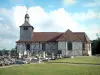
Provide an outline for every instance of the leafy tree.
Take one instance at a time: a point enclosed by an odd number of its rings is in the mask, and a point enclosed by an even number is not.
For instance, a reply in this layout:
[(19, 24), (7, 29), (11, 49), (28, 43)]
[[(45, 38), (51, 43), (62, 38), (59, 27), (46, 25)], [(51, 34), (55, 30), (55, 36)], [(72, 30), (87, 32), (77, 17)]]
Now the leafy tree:
[(1, 50), (0, 51), (0, 56), (4, 55), (8, 56), (10, 53), (10, 51), (5, 49)]
[(11, 52), (11, 56), (13, 57), (17, 57), (18, 55), (17, 50), (16, 49), (12, 49)]
[(95, 54), (100, 54), (100, 39), (96, 39), (98, 40), (93, 40), (92, 43), (92, 52), (93, 56)]
[(11, 51), (7, 50), (3, 50), (4, 55), (8, 56), (10, 53), (9, 52)]
[(96, 49), (97, 54), (100, 54), (100, 38), (97, 42)]
[(2, 50), (0, 50), (0, 56), (4, 55), (3, 54)]

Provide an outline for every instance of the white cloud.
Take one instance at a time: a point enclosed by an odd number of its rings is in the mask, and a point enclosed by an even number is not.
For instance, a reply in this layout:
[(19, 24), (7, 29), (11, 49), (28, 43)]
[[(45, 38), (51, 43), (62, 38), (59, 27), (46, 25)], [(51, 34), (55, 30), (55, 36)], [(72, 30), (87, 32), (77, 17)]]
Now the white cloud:
[(91, 0), (93, 1), (83, 4), (84, 7), (96, 7), (100, 6), (100, 0)]
[[(45, 12), (44, 9), (39, 6), (35, 6), (37, 7), (30, 7), (28, 12), (30, 17), (30, 24), (33, 25), (36, 30), (37, 32), (37, 30), (41, 31), (45, 31), (44, 30), (45, 27), (46, 29), (45, 30), (48, 30), (48, 28), (50, 32), (52, 30), (53, 31), (57, 28), (56, 27), (60, 28), (61, 29), (56, 31), (64, 30), (67, 31), (65, 30), (69, 28), (72, 29), (74, 32), (75, 30), (78, 26), (78, 23), (74, 21), (70, 15), (68, 15), (70, 14), (63, 9), (65, 8), (61, 8), (50, 12)], [(23, 23), (24, 21), (24, 16), (26, 12), (26, 10), (25, 12), (26, 8), (22, 6), (21, 8), (21, 6), (17, 6), (16, 8), (15, 6), (14, 13), (15, 23), (17, 27)], [(52, 26), (55, 27), (55, 29), (52, 29)], [(74, 27), (71, 26), (72, 24), (73, 26)], [(24, 13), (19, 13), (22, 12)]]
[[(4, 8), (0, 8), (0, 15), (2, 15), (3, 20), (0, 21), (0, 49), (6, 48), (7, 49), (11, 49), (13, 47), (14, 49), (15, 45), (15, 41), (18, 40), (18, 35), (19, 31), (17, 30), (20, 30), (16, 28), (15, 25), (14, 19), (13, 12), (12, 10), (8, 10)], [(2, 40), (2, 41), (1, 42), (1, 40)]]
[[(71, 14), (64, 10), (66, 9), (62, 8), (59, 8), (59, 9), (48, 12), (47, 12), (42, 8), (40, 6), (36, 6), (34, 7), (30, 7), (28, 11), (30, 18), (30, 24), (34, 26), (33, 27), (35, 28), (34, 32), (35, 31), (41, 32), (40, 31), (44, 32), (42, 31), (47, 32), (45, 31), (49, 32), (48, 31), (52, 32), (54, 31), (63, 32), (67, 30), (67, 29), (71, 29), (71, 30), (76, 32), (79, 31), (85, 32), (89, 35), (90, 39), (94, 39), (96, 38), (95, 34), (99, 32), (99, 28), (98, 25), (92, 25), (92, 26), (88, 28), (84, 25), (79, 24), (78, 21), (77, 22)], [(3, 9), (3, 13), (5, 10), (6, 12), (1, 14), (7, 15), (7, 19), (9, 17), (11, 24), (10, 25), (8, 21), (5, 25), (4, 23), (5, 27), (2, 27), (3, 25), (3, 23), (1, 23), (0, 27), (1, 25), (2, 29), (1, 28), (0, 32), (3, 31), (1, 32), (5, 34), (4, 35), (2, 33), (2, 35), (0, 33), (0, 39), (2, 39), (3, 46), (7, 45), (6, 44), (6, 42), (8, 46), (6, 47), (10, 46), (8, 47), (12, 47), (11, 44), (16, 45), (14, 44), (17, 39), (18, 41), (19, 35), (19, 26), (24, 23), (24, 18), (26, 11), (26, 7), (24, 6), (15, 6), (17, 7), (13, 7), (12, 10)], [(6, 39), (10, 41), (11, 42), (7, 42), (6, 40), (3, 39)], [(3, 28), (7, 28), (6, 29), (7, 32), (4, 32), (5, 29)], [(7, 10), (8, 12), (12, 12), (11, 13), (7, 13)], [(2, 36), (3, 35), (5, 37), (2, 37)], [(91, 13), (91, 14), (95, 15), (92, 13)], [(95, 31), (90, 31), (93, 30)], [(88, 13), (90, 13), (89, 11)], [(8, 37), (10, 38), (7, 38)]]
[[(64, 10), (66, 9), (63, 8), (59, 8), (59, 9), (48, 12), (45, 12), (44, 9), (39, 6), (35, 6), (37, 7), (31, 7), (29, 8), (30, 22), (34, 27), (35, 29), (35, 31), (52, 31), (50, 32), (55, 31), (60, 31), (58, 32), (62, 31), (66, 31), (67, 29), (71, 29), (73, 31), (80, 31), (85, 32), (89, 35), (90, 39), (92, 39), (96, 38), (95, 34), (99, 32), (99, 25), (91, 25), (88, 30), (87, 26), (86, 28), (86, 25), (79, 24), (78, 21), (75, 20), (75, 18), (78, 19), (86, 20), (95, 18), (99, 18), (100, 16), (93, 11), (92, 10), (88, 10), (88, 11), (89, 12), (85, 13), (78, 14), (78, 12), (76, 17), (73, 15), (69, 15), (71, 14)], [(16, 7), (16, 8), (15, 10), (20, 12), (20, 7)], [(20, 23), (16, 17), (15, 16), (16, 22), (16, 23)], [(24, 15), (20, 15), (20, 19), (23, 19)], [(23, 7), (24, 9), (22, 12), (25, 13), (25, 10), (27, 8)], [(15, 13), (17, 14), (15, 14), (18, 18), (18, 15), (16, 11)], [(91, 29), (95, 31), (91, 32)], [(22, 24), (18, 24), (16, 25), (20, 25)], [(94, 38), (93, 36), (94, 34)]]
[(86, 25), (79, 24), (81, 25), (79, 29), (78, 27), (78, 31), (81, 31), (86, 33), (88, 37), (92, 40), (97, 39), (97, 38), (96, 34), (100, 32), (100, 28), (99, 24), (91, 24), (89, 27), (86, 23)]
[(76, 3), (76, 0), (63, 0), (64, 7), (65, 6), (71, 5)]
[[(63, 28), (60, 30), (64, 29), (65, 30), (69, 28), (74, 31), (78, 26), (78, 23), (74, 21), (70, 15), (68, 15), (70, 14), (63, 9), (65, 8), (60, 8), (60, 9), (52, 11), (51, 13), (50, 11), (50, 16), (51, 16), (53, 20), (54, 18), (55, 25), (57, 25), (57, 27)], [(73, 24), (73, 28), (72, 26)]]
[(74, 20), (75, 19), (81, 21), (91, 20), (96, 19), (100, 19), (100, 12), (97, 12), (91, 9), (90, 9), (86, 12), (80, 12), (79, 14), (79, 12), (72, 14), (71, 14)]
[(0, 20), (3, 20), (2, 16), (1, 18), (0, 16)]
[(12, 13), (16, 27), (21, 26), (19, 25), (23, 24), (24, 20), (24, 17), (26, 13), (26, 9), (27, 10), (25, 6), (17, 6), (15, 7), (12, 8), (13, 15)]

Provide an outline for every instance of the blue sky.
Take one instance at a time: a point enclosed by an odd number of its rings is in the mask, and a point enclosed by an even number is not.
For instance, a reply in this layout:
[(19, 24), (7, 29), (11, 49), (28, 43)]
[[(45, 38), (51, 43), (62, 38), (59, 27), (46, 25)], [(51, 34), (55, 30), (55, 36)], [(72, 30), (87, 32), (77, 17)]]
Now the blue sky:
[(10, 49), (15, 47), (15, 41), (19, 39), (19, 27), (24, 21), (24, 16), (26, 12), (27, 8), (26, 8), (28, 5), (28, 12), (30, 16), (30, 24), (36, 29), (33, 31), (41, 32), (39, 31), (46, 32), (64, 32), (68, 29), (69, 29), (76, 32), (86, 32), (86, 33), (89, 37), (92, 40), (97, 38), (96, 33), (100, 33), (100, 9), (99, 11), (100, 5), (100, 0), (0, 0), (0, 35), (0, 49), (7, 48), (5, 49)]

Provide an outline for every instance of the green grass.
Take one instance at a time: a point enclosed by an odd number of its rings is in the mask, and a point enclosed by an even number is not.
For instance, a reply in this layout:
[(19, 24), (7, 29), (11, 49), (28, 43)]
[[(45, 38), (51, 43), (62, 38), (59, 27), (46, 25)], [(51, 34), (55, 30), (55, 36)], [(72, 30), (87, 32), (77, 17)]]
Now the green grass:
[(95, 64), (100, 64), (100, 57), (92, 56), (78, 56), (80, 57), (68, 58), (61, 59), (55, 60), (51, 60), (48, 62), (63, 62), (76, 63), (82, 63)]
[(81, 65), (75, 65), (61, 64), (28, 64), (24, 65), (18, 66), (13, 67), (15, 66), (6, 68), (0, 68), (0, 75), (100, 75), (100, 66), (91, 66), (87, 65), (89, 66)]
[[(57, 63), (45, 63), (43, 64), (28, 64), (16, 66), (4, 68), (0, 68), (0, 75), (100, 75), (100, 65), (85, 65), (71, 64), (61, 63), (63, 64)], [(86, 57), (80, 57), (70, 58), (55, 60), (51, 60), (48, 62), (69, 62), (73, 63), (71, 62), (78, 63), (89, 63), (96, 64), (100, 64), (100, 57), (88, 57), (84, 56)]]

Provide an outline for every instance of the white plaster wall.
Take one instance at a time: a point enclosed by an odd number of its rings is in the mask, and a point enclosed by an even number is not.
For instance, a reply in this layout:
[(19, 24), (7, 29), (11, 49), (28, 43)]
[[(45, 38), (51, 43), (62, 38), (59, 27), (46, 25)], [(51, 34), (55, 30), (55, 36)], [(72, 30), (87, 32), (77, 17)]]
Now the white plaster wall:
[(91, 43), (88, 44), (90, 48), (88, 50), (88, 55), (91, 56), (92, 54), (91, 47)]
[(75, 50), (82, 50), (82, 42), (72, 42), (72, 46), (73, 44), (72, 49)]
[(58, 44), (58, 50), (66, 50), (66, 42), (64, 41), (59, 41)]
[(58, 50), (62, 50), (62, 54), (60, 55), (65, 56), (67, 52), (66, 53), (67, 46), (67, 42), (63, 41), (59, 41), (58, 44)]
[[(63, 41), (59, 41), (57, 45), (57, 43), (53, 43), (53, 42), (46, 43), (46, 50), (51, 50), (49, 49), (53, 50), (62, 50), (62, 56), (66, 56), (64, 55), (68, 56), (75, 55), (75, 56), (79, 56), (83, 55), (82, 51), (83, 53), (82, 48), (82, 42), (72, 42), (72, 50), (68, 50), (67, 46), (67, 42)], [(40, 50), (42, 50), (42, 43), (31, 43), (30, 48), (31, 46), (31, 50), (33, 50), (33, 47), (35, 51)], [(24, 49), (24, 52), (26, 48), (24, 43), (17, 43), (17, 48), (22, 55)], [(85, 44), (85, 45), (88, 50), (86, 51), (90, 56), (91, 54), (91, 44), (89, 44)], [(90, 51), (89, 49), (89, 45), (90, 45)], [(52, 49), (51, 48), (52, 46)], [(57, 49), (57, 47), (58, 47), (58, 48)]]
[(62, 50), (62, 56), (82, 56), (82, 50), (71, 50), (73, 51), (69, 50)]
[(79, 56), (83, 55), (82, 50), (83, 49), (82, 46), (82, 42), (72, 42), (72, 48), (73, 50), (72, 55)]
[(46, 50), (57, 50), (57, 43), (53, 42), (48, 42), (50, 43), (46, 43)]
[(85, 50), (89, 50), (89, 43), (86, 43), (85, 46)]
[(32, 43), (31, 46), (31, 50), (42, 50), (42, 44), (40, 43)]
[(27, 55), (25, 43), (17, 43), (17, 48), (19, 55), (19, 57), (20, 59), (23, 54), (25, 55), (26, 53)]
[(18, 42), (17, 47), (18, 52), (22, 54), (23, 52), (23, 50), (24, 52), (26, 48), (24, 43), (19, 43)]
[(92, 55), (91, 47), (91, 43), (86, 43), (85, 46), (86, 53), (90, 56)]
[(83, 55), (82, 52), (82, 42), (72, 42), (72, 50), (68, 50), (67, 43), (68, 42), (60, 42), (62, 41), (58, 42), (58, 50), (62, 50), (62, 56), (70, 56), (74, 55), (75, 56), (79, 56)]

